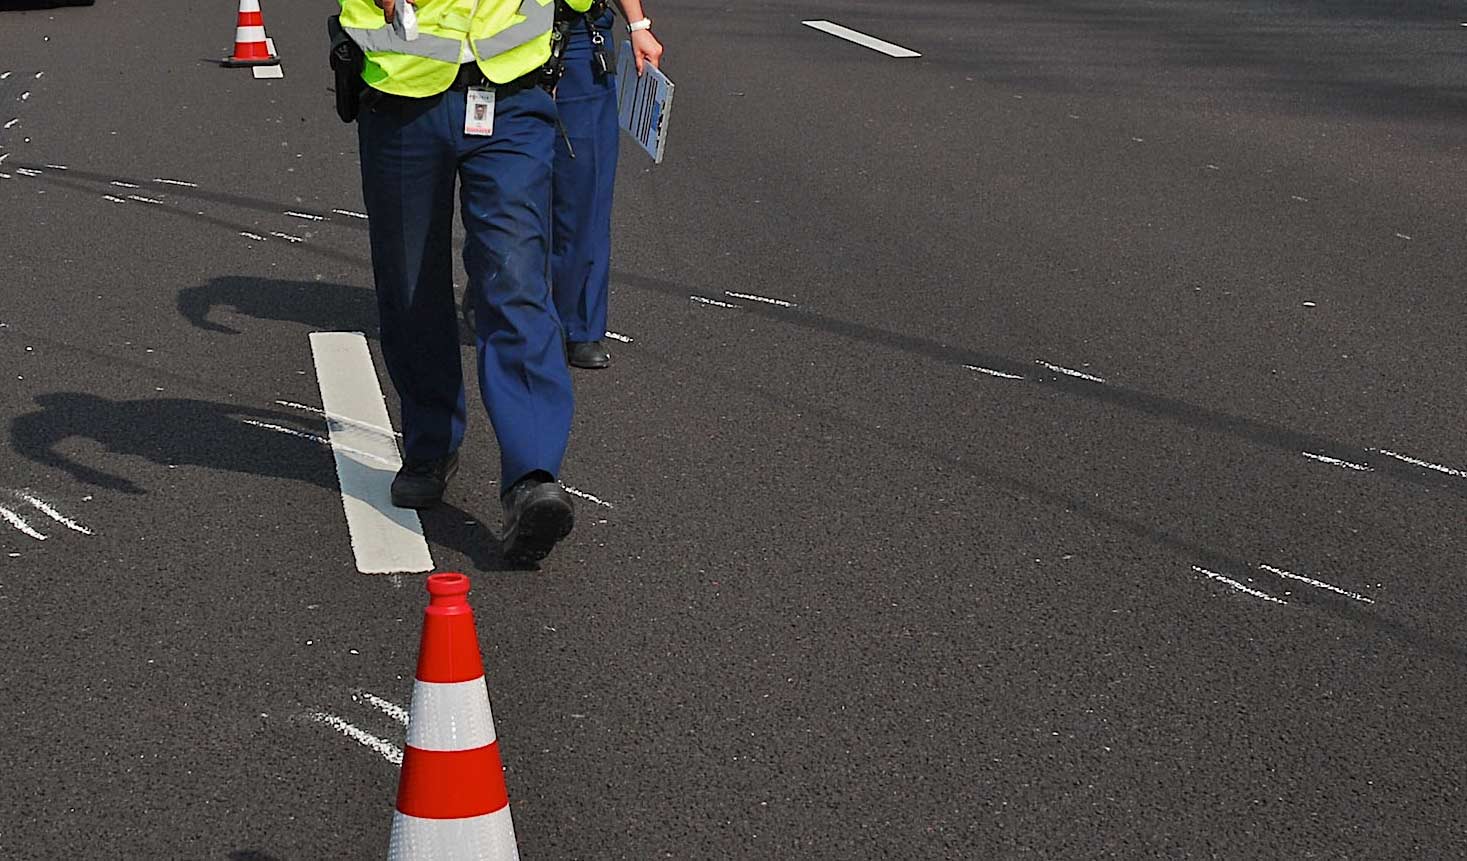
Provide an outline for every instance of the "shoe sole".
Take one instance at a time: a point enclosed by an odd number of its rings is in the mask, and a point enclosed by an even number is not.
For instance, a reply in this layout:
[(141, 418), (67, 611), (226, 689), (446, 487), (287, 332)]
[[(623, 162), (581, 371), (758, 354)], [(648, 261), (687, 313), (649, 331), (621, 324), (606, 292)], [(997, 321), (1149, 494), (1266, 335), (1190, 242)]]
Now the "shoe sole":
[(572, 361), (568, 363), (573, 367), (580, 369), (595, 370), (605, 369), (609, 367), (610, 361), (593, 363), (577, 362)]
[(565, 500), (555, 497), (548, 497), (531, 502), (521, 515), (512, 535), (507, 535), (502, 545), (502, 553), (507, 560), (515, 562), (537, 562), (547, 557), (556, 544), (571, 533), (574, 523), (574, 507)]

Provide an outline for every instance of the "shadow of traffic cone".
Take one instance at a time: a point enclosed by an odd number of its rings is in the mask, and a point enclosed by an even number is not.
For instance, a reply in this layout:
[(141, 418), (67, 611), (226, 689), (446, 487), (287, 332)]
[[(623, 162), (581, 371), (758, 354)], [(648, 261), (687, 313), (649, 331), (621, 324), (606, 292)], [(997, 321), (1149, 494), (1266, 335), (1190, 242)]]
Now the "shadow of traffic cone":
[(517, 846), (472, 612), (467, 600), (470, 579), (460, 573), (430, 575), (427, 581), (431, 604), (426, 608), (406, 742), (388, 856), (390, 861), (519, 861)]
[(265, 31), (259, 0), (240, 0), (238, 14), (234, 50), (233, 55), (223, 60), (222, 65), (229, 67), (272, 65), (278, 64), (279, 60), (272, 50)]

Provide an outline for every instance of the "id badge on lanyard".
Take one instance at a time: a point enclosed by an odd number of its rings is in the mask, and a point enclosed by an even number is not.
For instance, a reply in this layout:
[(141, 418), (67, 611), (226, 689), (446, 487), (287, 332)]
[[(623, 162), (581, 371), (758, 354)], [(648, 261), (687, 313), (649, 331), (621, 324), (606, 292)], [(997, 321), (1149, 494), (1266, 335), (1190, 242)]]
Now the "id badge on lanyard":
[(493, 88), (479, 87), (471, 87), (467, 91), (464, 134), (474, 136), (491, 136), (493, 132), (495, 101), (495, 92)]

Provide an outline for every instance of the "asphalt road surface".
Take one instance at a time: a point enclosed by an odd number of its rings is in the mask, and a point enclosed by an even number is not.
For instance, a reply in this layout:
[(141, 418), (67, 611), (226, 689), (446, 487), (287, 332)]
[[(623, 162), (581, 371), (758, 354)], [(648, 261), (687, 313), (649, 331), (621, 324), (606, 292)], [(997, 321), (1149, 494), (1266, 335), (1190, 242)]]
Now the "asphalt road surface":
[[(1467, 856), (1467, 681), (1467, 479), (1464, 236), (1467, 15), (1458, 4), (1215, 0), (664, 0), (651, 6), (678, 91), (663, 165), (625, 146), (617, 202), (612, 368), (575, 376), (579, 409), (563, 480), (584, 494), (576, 533), (535, 571), (510, 570), (495, 557), (497, 450), (479, 409), (447, 505), (422, 519), (436, 568), (469, 572), (520, 846), (525, 858), (1439, 858)], [(354, 133), (333, 116), (323, 25), (334, 4), (265, 1), (265, 23), (284, 61), (278, 81), (216, 66), (233, 41), (234, 4), (175, 0), (62, 8), (5, 0), (0, 42), (0, 858), (264, 861), (384, 855), (424, 597), (420, 576), (358, 573), (308, 335), (376, 328)], [(922, 54), (899, 59), (801, 24), (826, 19)]]

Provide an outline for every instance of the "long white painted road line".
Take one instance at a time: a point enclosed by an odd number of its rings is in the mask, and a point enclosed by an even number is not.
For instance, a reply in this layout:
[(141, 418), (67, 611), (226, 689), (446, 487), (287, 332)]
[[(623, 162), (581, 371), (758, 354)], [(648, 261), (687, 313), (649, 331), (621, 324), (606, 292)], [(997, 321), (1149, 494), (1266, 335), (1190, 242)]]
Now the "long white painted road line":
[(433, 570), (433, 561), (416, 511), (394, 507), (390, 500), (390, 483), (401, 462), (394, 436), (370, 428), (391, 428), (385, 402), (365, 338), (361, 333), (319, 332), (310, 334), (310, 341), (357, 567), (363, 574), (420, 572)]
[(891, 43), (825, 20), (809, 20), (801, 22), (806, 26), (852, 42), (891, 57), (900, 58), (920, 57), (921, 54), (904, 47)]

